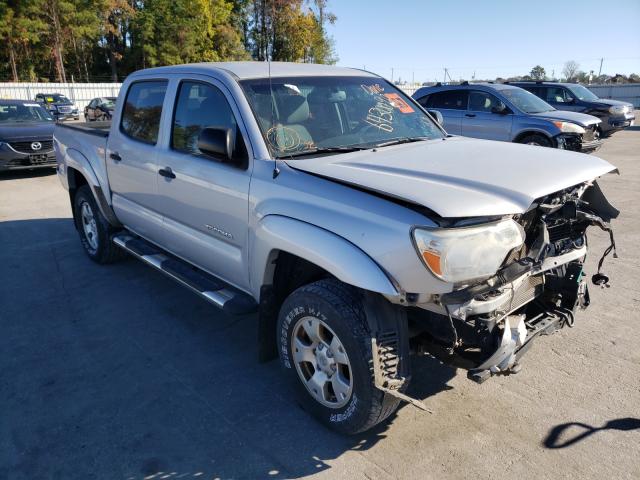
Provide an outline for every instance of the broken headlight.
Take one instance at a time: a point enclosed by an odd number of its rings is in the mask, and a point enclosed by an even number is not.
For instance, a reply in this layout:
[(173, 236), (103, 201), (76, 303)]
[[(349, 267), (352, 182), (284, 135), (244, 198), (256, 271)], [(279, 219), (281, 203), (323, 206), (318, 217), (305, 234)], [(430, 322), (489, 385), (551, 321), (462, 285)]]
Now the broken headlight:
[(561, 132), (566, 133), (571, 133), (584, 134), (586, 129), (576, 124), (569, 122), (557, 121), (553, 121), (554, 125), (559, 128)]
[(509, 219), (494, 223), (458, 228), (438, 228), (430, 229), (416, 228), (413, 232), (413, 237), (416, 248), (424, 263), (435, 276), (445, 281), (455, 283), (485, 278), (495, 274), (510, 251), (522, 245), (525, 239), (525, 233), (521, 226), (513, 220)]

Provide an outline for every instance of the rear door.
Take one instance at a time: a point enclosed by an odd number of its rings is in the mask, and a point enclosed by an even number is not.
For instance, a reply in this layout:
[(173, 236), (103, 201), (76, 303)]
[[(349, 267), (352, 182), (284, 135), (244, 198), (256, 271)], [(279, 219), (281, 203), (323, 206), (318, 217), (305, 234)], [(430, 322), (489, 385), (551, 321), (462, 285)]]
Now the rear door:
[(444, 122), (444, 127), (447, 132), (454, 135), (461, 135), (461, 126), (462, 116), (467, 107), (468, 95), (468, 90), (458, 89), (460, 90), (448, 90), (432, 93), (427, 97), (423, 97), (417, 101), (427, 109), (437, 110), (442, 114)]
[[(469, 91), (468, 107), (461, 120), (461, 134), (465, 136), (490, 140), (507, 141), (511, 141), (511, 131), (513, 119), (513, 115), (503, 102), (494, 95), (488, 92), (476, 90)], [(498, 113), (499, 109), (503, 113)]]
[[(196, 75), (176, 80), (171, 89), (175, 98), (173, 114), (162, 127), (168, 134), (163, 143), (158, 169), (164, 171), (163, 176), (158, 176), (158, 191), (161, 200), (160, 208), (164, 221), (164, 235), (162, 243), (169, 251), (240, 288), (248, 289), (248, 201), (250, 174), (247, 146), (242, 137), (247, 138), (238, 110), (232, 97), (224, 85), (213, 78)], [(223, 158), (215, 158), (201, 152), (198, 147), (198, 136), (205, 127), (231, 129), (235, 136), (234, 149), (238, 157), (233, 162)]]
[(159, 205), (157, 186), (157, 146), (161, 138), (160, 123), (165, 107), (166, 94), (168, 83), (168, 79), (156, 79), (135, 81), (129, 85), (119, 118), (114, 118), (107, 145), (106, 160), (114, 211), (121, 222), (136, 233), (158, 244), (162, 234), (162, 217), (158, 211)]

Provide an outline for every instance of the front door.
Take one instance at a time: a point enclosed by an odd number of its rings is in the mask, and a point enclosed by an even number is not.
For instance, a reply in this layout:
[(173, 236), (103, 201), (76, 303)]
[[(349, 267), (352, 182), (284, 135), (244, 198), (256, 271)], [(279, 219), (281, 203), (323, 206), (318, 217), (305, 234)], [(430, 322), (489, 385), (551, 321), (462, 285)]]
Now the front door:
[(159, 204), (157, 188), (157, 167), (156, 163), (157, 147), (160, 137), (160, 125), (168, 80), (146, 80), (130, 83), (120, 117), (112, 119), (117, 123), (119, 128), (112, 128), (108, 141), (108, 148), (106, 152), (106, 163), (114, 211), (119, 219), (126, 227), (157, 244), (162, 234), (162, 218), (158, 211)]
[(580, 112), (585, 108), (578, 104), (577, 100), (573, 94), (566, 88), (559, 86), (546, 86), (546, 101), (558, 110), (571, 111), (575, 111)]
[[(158, 165), (158, 187), (164, 224), (164, 238), (162, 243), (169, 251), (240, 288), (249, 289), (247, 248), (248, 228), (248, 199), (250, 176), (248, 157), (240, 126), (237, 121), (240, 117), (231, 100), (225, 95), (226, 87), (207, 77), (200, 81), (185, 79), (176, 84), (176, 99), (170, 129)], [(235, 137), (235, 160), (209, 156), (198, 149), (198, 138), (201, 130), (208, 128), (231, 129)]]
[(492, 140), (505, 141), (511, 141), (511, 130), (513, 118), (512, 112), (497, 97), (490, 93), (482, 91), (471, 91), (469, 95), (468, 109), (462, 117), (461, 130), (463, 136)]

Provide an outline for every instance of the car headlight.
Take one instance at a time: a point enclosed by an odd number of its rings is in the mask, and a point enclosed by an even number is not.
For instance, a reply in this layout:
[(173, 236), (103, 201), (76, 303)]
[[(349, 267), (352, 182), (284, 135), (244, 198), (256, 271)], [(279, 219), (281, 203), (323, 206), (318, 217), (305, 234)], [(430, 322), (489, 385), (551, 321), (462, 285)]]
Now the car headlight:
[(494, 275), (501, 265), (510, 251), (522, 245), (525, 239), (525, 234), (523, 228), (513, 220), (509, 219), (493, 223), (467, 227), (453, 228), (436, 228), (432, 229), (418, 228), (414, 229), (413, 236), (416, 248), (424, 263), (435, 276), (445, 281), (455, 283), (479, 279)]
[(584, 134), (586, 129), (576, 124), (570, 122), (554, 121), (554, 125), (559, 128), (561, 132), (566, 133), (571, 133)]
[(630, 107), (617, 105), (615, 106), (611, 106), (609, 109), (609, 113), (619, 115), (627, 113)]

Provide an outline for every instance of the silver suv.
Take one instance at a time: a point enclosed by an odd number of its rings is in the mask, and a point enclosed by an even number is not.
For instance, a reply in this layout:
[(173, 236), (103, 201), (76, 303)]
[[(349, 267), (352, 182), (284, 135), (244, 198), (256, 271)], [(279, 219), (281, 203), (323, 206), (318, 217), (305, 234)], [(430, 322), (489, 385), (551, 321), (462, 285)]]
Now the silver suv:
[(423, 107), (440, 112), (444, 119), (444, 126), (448, 133), (483, 139), (505, 141), (585, 152), (591, 152), (602, 146), (599, 136), (601, 120), (596, 117), (587, 114), (557, 110), (546, 102), (522, 88), (504, 84), (470, 84), (465, 82), (460, 85), (425, 87), (416, 91), (413, 96)]
[[(54, 133), (59, 179), (68, 190), (77, 229), (86, 254), (97, 263), (113, 262), (126, 251), (231, 315), (258, 312), (259, 351), (263, 360), (277, 357), (296, 386), (301, 403), (323, 423), (345, 434), (363, 431), (390, 416), (402, 400), (426, 409), (424, 403), (407, 395), (411, 374), (410, 353), (430, 353), (468, 368), (470, 378), (479, 382), (495, 374), (513, 372), (533, 339), (575, 322), (576, 311), (590, 303), (582, 268), (587, 250), (585, 232), (591, 224), (611, 232), (609, 221), (618, 214), (607, 202), (594, 179), (615, 169), (607, 161), (577, 153), (449, 136), (422, 107), (381, 77), (359, 70), (315, 65), (248, 62), (174, 66), (140, 71), (126, 77), (110, 123), (58, 124)], [(596, 283), (607, 282), (603, 273), (597, 273)]]

